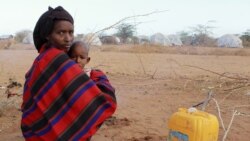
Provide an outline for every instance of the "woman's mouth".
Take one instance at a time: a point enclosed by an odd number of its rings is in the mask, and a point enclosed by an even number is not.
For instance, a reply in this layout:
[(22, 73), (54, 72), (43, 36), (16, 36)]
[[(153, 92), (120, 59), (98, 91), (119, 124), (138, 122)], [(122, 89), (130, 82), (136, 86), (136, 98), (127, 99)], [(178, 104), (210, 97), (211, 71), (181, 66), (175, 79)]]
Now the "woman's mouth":
[(68, 51), (70, 49), (70, 45), (64, 45), (61, 47)]

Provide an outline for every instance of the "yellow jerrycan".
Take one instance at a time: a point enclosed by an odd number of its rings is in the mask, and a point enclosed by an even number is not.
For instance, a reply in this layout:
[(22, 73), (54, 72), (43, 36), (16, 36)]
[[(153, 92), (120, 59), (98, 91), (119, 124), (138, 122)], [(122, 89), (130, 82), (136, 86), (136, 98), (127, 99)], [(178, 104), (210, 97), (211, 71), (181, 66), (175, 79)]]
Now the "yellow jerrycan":
[(178, 112), (174, 113), (170, 118), (168, 123), (169, 133), (167, 141), (217, 141), (218, 139), (219, 125), (217, 117), (213, 115), (203, 111), (200, 111), (195, 108), (188, 108), (190, 109), (183, 108), (179, 108)]

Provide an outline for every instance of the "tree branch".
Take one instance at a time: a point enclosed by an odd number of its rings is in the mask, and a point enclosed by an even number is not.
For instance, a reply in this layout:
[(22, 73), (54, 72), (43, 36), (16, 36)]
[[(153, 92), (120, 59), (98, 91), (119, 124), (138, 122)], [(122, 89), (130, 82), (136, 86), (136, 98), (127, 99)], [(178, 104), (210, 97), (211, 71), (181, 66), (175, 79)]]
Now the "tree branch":
[(148, 13), (139, 15), (137, 15), (125, 17), (113, 24), (109, 26), (95, 32), (95, 34), (102, 32), (106, 30), (108, 30), (115, 27), (117, 25), (127, 20), (134, 18), (143, 17), (148, 16), (153, 14), (162, 13), (167, 11), (169, 10), (157, 11), (159, 10)]

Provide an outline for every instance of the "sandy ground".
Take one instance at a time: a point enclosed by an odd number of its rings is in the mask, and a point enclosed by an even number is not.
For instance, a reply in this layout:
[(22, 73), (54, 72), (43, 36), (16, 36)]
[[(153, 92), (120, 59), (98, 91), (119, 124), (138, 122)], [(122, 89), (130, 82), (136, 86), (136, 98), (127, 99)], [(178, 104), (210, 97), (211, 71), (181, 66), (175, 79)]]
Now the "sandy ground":
[[(92, 48), (90, 55), (92, 59), (89, 66), (101, 69), (105, 72), (116, 89), (118, 108), (112, 119), (105, 123), (92, 139), (94, 141), (165, 141), (168, 134), (167, 122), (169, 117), (181, 107), (190, 107), (202, 101), (206, 96), (208, 92), (208, 88), (213, 87), (214, 97), (218, 100), (225, 127), (228, 127), (233, 111), (233, 107), (238, 106), (244, 106), (236, 109), (244, 115), (235, 116), (234, 120), (227, 137), (226, 141), (247, 141), (250, 137), (250, 108), (243, 105), (250, 105), (250, 89), (246, 87), (235, 89), (243, 83), (247, 85), (248, 81), (241, 82), (242, 77), (250, 76), (250, 56), (230, 56), (208, 55), (191, 55), (175, 54), (146, 52), (142, 48), (142, 53), (138, 52), (120, 50), (112, 51), (112, 49), (98, 49)], [(21, 112), (18, 110), (21, 102), (22, 87), (15, 87), (9, 89), (11, 93), (18, 94), (7, 98), (6, 88), (10, 83), (9, 79), (23, 84), (26, 71), (28, 70), (37, 54), (36, 50), (0, 50), (0, 140), (7, 141), (20, 141), (24, 140), (19, 127)], [(214, 102), (211, 101), (206, 110), (207, 111), (218, 116)], [(240, 78), (240, 80), (226, 78), (214, 73), (216, 72), (232, 77)], [(224, 133), (220, 122), (219, 140), (223, 138)], [(196, 68), (194, 67), (199, 67), (210, 71), (208, 71)]]

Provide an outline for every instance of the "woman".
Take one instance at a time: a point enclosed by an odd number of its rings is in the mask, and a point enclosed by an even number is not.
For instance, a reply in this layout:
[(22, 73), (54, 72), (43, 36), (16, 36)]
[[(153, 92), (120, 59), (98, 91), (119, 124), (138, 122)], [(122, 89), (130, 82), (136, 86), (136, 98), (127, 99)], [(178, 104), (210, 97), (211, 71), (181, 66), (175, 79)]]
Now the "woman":
[(116, 99), (114, 93), (114, 89), (107, 80), (95, 83), (84, 73), (80, 67), (65, 54), (73, 41), (74, 23), (72, 16), (60, 6), (54, 9), (51, 8), (40, 17), (35, 27), (33, 35), (35, 46), (39, 53), (32, 66), (25, 76), (26, 79), (24, 89), (22, 109), (23, 114), (22, 115), (21, 127), (23, 135), (27, 141), (51, 140), (89, 140), (90, 138), (97, 130), (104, 121), (113, 114), (116, 108)]

